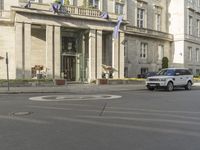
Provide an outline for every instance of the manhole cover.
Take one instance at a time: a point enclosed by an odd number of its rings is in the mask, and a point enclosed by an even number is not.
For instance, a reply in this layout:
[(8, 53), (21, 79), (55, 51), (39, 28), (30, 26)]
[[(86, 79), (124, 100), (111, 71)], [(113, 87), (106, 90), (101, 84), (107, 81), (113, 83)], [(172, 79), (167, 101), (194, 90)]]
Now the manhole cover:
[(67, 101), (74, 100), (99, 100), (112, 99), (116, 99), (121, 98), (121, 96), (115, 95), (106, 95), (100, 94), (102, 95), (57, 95), (45, 96), (33, 97), (29, 98), (30, 100), (39, 101), (65, 101), (69, 100)]
[(12, 115), (17, 116), (23, 116), (32, 114), (34, 112), (13, 112)]

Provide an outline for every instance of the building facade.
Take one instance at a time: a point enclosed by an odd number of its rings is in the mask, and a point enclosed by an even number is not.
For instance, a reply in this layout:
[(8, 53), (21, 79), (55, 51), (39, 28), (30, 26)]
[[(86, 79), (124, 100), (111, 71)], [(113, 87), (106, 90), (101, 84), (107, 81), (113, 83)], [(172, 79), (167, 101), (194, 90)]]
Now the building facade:
[[(59, 12), (54, 12), (52, 8), (53, 0), (31, 0), (30, 7), (27, 0), (11, 0), (13, 1), (0, 0), (0, 56), (5, 59), (0, 59), (0, 79), (6, 79), (6, 69), (5, 60), (6, 52), (8, 52), (9, 60), (10, 77), (14, 79), (27, 79), (34, 78), (43, 71), (47, 78), (63, 78), (69, 81), (73, 81), (90, 82), (98, 78), (102, 78), (102, 65), (112, 66), (116, 70), (113, 74), (113, 78), (135, 77), (140, 74), (150, 71), (158, 71), (161, 67), (161, 61), (163, 57), (168, 57), (169, 61), (169, 66), (179, 66), (191, 68), (196, 73), (198, 73), (198, 65), (199, 55), (194, 55), (198, 52), (198, 33), (200, 30), (196, 27), (200, 26), (200, 22), (198, 22), (198, 10), (200, 10), (194, 2), (188, 1), (176, 0), (176, 2), (167, 0), (65, 0), (64, 8)], [(114, 37), (113, 35), (119, 22), (118, 17), (123, 15), (123, 20), (117, 33)], [(108, 13), (109, 18), (102, 16), (103, 12)], [(182, 16), (178, 17), (181, 12)], [(186, 33), (192, 32), (191, 35)], [(188, 23), (188, 27), (184, 26)], [(195, 57), (196, 61), (193, 62)]]
[[(168, 31), (168, 0), (129, 0), (128, 3), (127, 14), (127, 18), (130, 23), (126, 27), (125, 34), (126, 32), (125, 56), (125, 77), (135, 77), (139, 74), (144, 74), (145, 72), (158, 71), (162, 68), (162, 58), (167, 56), (170, 61), (171, 59), (171, 54), (173, 37)], [(171, 65), (171, 62), (168, 63)]]
[[(113, 75), (113, 78), (124, 78), (124, 49), (123, 42), (125, 37), (123, 29), (125, 24), (124, 20), (121, 24), (117, 37), (113, 38), (114, 29), (118, 22), (118, 15), (114, 15), (115, 7), (112, 11), (113, 2), (96, 1), (95, 5), (91, 4), (91, 1), (68, 1), (69, 5), (65, 5), (63, 9), (68, 11), (56, 13), (51, 10), (53, 2), (49, 0), (39, 1), (31, 1), (31, 5), (27, 8), (25, 8), (27, 1), (16, 0), (11, 4), (4, 0), (4, 9), (2, 12), (0, 22), (1, 26), (0, 41), (1, 56), (2, 54), (4, 58), (7, 51), (9, 55), (10, 78), (27, 79), (33, 78), (42, 71), (45, 71), (47, 78), (64, 78), (70, 81), (76, 81), (89, 82), (98, 78), (102, 78), (102, 64), (111, 66), (117, 70)], [(110, 15), (109, 19), (103, 18), (100, 16), (103, 9), (110, 10), (111, 15)], [(1, 60), (0, 66), (2, 70), (6, 70), (5, 62)], [(2, 71), (0, 75), (0, 78), (6, 78), (6, 72)]]
[(200, 75), (200, 50), (199, 52), (200, 46), (200, 1), (198, 0), (177, 0), (175, 1), (171, 1), (169, 4), (169, 16), (170, 14), (169, 21), (170, 21), (169, 28), (169, 33), (173, 34), (174, 36), (173, 51), (172, 53), (174, 54), (172, 59), (173, 65), (173, 66), (184, 67), (188, 68), (192, 71), (194, 75)]

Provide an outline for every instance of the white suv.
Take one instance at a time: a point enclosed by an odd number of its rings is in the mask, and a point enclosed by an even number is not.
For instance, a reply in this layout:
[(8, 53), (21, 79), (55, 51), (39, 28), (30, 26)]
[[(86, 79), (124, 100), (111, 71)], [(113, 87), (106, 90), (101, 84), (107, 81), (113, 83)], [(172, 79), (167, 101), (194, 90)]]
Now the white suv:
[(150, 90), (154, 90), (156, 88), (166, 88), (166, 90), (171, 91), (173, 91), (174, 87), (183, 87), (187, 90), (191, 90), (191, 89), (193, 82), (193, 76), (191, 72), (187, 69), (179, 68), (166, 68), (168, 69), (163, 69), (159, 72), (158, 72), (156, 76), (150, 77), (149, 76), (146, 80), (146, 87)]

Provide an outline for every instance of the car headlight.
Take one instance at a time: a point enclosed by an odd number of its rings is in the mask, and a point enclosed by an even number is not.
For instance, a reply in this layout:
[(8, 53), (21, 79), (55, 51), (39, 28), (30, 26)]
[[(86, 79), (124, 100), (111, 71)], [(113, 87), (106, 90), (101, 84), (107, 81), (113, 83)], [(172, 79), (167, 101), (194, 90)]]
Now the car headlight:
[(160, 81), (166, 81), (166, 78), (162, 78), (164, 79), (160, 79)]

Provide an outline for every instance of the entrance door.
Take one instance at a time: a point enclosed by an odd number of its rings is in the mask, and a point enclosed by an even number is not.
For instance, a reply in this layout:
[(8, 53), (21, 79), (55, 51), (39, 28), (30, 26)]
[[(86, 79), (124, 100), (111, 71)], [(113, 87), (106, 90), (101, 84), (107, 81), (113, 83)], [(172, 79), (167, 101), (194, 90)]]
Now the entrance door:
[(76, 57), (74, 56), (63, 56), (63, 63), (64, 79), (66, 79), (68, 81), (75, 81), (76, 79)]

